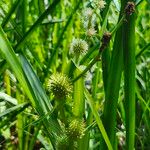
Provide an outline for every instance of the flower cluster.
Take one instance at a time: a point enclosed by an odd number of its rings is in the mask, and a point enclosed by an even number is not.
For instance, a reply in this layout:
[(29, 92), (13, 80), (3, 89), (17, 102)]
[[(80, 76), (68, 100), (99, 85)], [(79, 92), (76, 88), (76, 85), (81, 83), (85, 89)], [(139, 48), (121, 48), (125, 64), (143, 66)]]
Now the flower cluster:
[(82, 16), (83, 27), (84, 27), (86, 31), (86, 35), (89, 37), (91, 37), (95, 36), (97, 31), (95, 30), (96, 14), (99, 14), (99, 10), (100, 11), (105, 8), (106, 2), (103, 0), (93, 0), (92, 2), (91, 0), (91, 5), (90, 7), (86, 7), (83, 11)]
[(80, 53), (81, 54), (85, 53), (88, 49), (88, 45), (86, 41), (81, 39), (73, 39), (73, 40), (70, 47), (71, 51), (71, 53), (77, 55), (77, 57)]
[(52, 75), (51, 76), (47, 84), (48, 90), (52, 92), (54, 96), (58, 99), (63, 99), (67, 97), (72, 93), (73, 87), (69, 78), (65, 75), (61, 73), (57, 73)]
[(85, 126), (84, 122), (80, 120), (76, 119), (75, 119), (71, 121), (68, 128), (67, 133), (67, 134), (69, 137), (70, 138), (74, 140), (80, 139), (84, 136)]
[(95, 25), (96, 15), (94, 14), (94, 10), (92, 8), (88, 7), (84, 9), (82, 13), (83, 15), (82, 16), (82, 20), (81, 18), (83, 25), (83, 26), (86, 31), (87, 36), (91, 36), (90, 37), (95, 35), (96, 31), (94, 27)]
[(78, 146), (78, 145), (77, 141), (83, 137), (84, 136), (85, 128), (85, 124), (82, 120), (78, 119), (72, 119), (68, 126), (69, 127), (66, 127), (62, 126), (64, 127), (63, 134), (58, 136), (57, 138), (56, 147), (57, 150), (66, 150), (70, 148), (71, 145), (72, 149), (76, 149)]
[(94, 0), (93, 3), (95, 7), (101, 10), (105, 8), (106, 2), (103, 0)]

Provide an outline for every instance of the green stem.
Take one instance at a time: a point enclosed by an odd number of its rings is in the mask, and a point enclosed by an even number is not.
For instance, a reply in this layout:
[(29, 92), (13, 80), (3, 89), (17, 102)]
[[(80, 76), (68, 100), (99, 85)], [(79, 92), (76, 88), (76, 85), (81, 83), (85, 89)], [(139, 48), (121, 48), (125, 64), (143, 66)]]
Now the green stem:
[[(108, 77), (107, 77), (105, 97), (104, 114), (103, 118), (105, 127), (111, 143), (114, 149), (115, 149), (116, 136), (115, 135), (116, 118), (117, 110), (117, 105), (119, 93), (121, 77), (123, 60), (122, 40), (121, 35), (122, 37), (122, 26), (116, 33), (113, 49), (112, 55), (110, 63), (110, 67)], [(104, 142), (102, 144), (103, 149), (106, 149), (106, 146)], [(121, 13), (120, 11), (120, 17), (118, 18), (121, 18)]]
[(74, 82), (75, 82), (87, 72), (99, 59), (99, 55), (97, 55), (89, 64), (84, 70), (83, 72), (79, 74), (76, 78), (71, 81)]
[(115, 32), (116, 34), (116, 32), (122, 25), (124, 23), (125, 15), (123, 15), (120, 20), (111, 32), (112, 36)]
[[(109, 69), (110, 63), (110, 48), (108, 48), (110, 47), (106, 48), (102, 55), (102, 69), (103, 73), (102, 71), (103, 76), (104, 90), (106, 91), (107, 82)], [(102, 32), (105, 32), (103, 31), (107, 29), (108, 21), (108, 17), (110, 6), (111, 0), (106, 0), (107, 5), (106, 6), (103, 12), (102, 13), (102, 18), (104, 21), (102, 27)], [(104, 33), (100, 33), (102, 34)]]
[[(74, 83), (74, 92), (73, 96), (74, 100), (73, 111), (74, 116), (80, 119), (82, 119), (82, 118), (84, 114), (85, 108), (84, 93), (83, 94), (84, 86), (84, 80), (82, 76), (81, 77), (79, 81), (78, 79), (78, 81)], [(77, 76), (79, 76), (80, 72), (80, 70), (76, 69), (74, 73), (75, 78)]]
[[(126, 15), (126, 21), (123, 28), (123, 42), (124, 60), (124, 83), (125, 101), (126, 119), (126, 150), (132, 150), (134, 149), (135, 133), (135, 14), (130, 14), (132, 15)], [(126, 0), (124, 3), (126, 4)]]
[(136, 59), (141, 56), (142, 53), (146, 50), (147, 50), (148, 47), (150, 47), (150, 43), (149, 43), (147, 44), (146, 44), (136, 56)]

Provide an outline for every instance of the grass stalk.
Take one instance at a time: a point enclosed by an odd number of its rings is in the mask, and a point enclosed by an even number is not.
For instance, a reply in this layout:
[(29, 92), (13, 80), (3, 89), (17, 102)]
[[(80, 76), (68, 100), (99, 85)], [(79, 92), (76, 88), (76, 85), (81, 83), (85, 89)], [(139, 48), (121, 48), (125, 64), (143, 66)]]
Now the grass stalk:
[(18, 6), (22, 1), (23, 0), (16, 0), (10, 9), (7, 15), (4, 19), (1, 26), (4, 28), (6, 26), (10, 19), (13, 13), (14, 13)]
[(147, 43), (141, 50), (141, 52), (140, 50), (138, 54), (136, 54), (136, 59), (140, 57), (150, 46), (150, 43)]
[[(85, 101), (84, 100), (84, 92), (83, 94), (84, 88), (84, 81), (82, 76), (79, 81), (78, 79), (78, 81), (74, 83), (74, 93), (73, 98), (74, 96), (74, 101), (73, 112), (74, 116), (80, 119), (82, 119), (82, 118), (84, 114)], [(78, 69), (76, 69), (74, 75), (75, 77), (79, 75), (81, 71)]]
[(106, 142), (106, 146), (107, 144), (106, 150), (108, 146), (108, 148), (109, 150), (113, 150), (112, 146), (109, 139), (104, 127), (102, 122), (96, 109), (93, 98), (92, 97), (88, 91), (88, 90), (85, 89), (85, 96), (89, 104), (93, 114), (100, 130), (105, 142)]
[[(136, 17), (134, 13), (129, 14), (128, 10), (129, 6), (129, 1), (127, 4), (124, 0), (126, 15), (126, 22), (124, 23), (123, 30), (123, 44), (124, 62), (124, 82), (125, 102), (126, 120), (126, 150), (132, 150), (134, 149), (135, 131), (135, 17)], [(133, 2), (132, 4), (134, 4)]]
[(30, 28), (24, 35), (21, 39), (17, 44), (15, 47), (16, 50), (20, 50), (19, 49), (30, 35), (42, 22), (47, 16), (48, 14), (52, 13), (54, 9), (59, 2), (61, 0), (55, 0), (41, 15), (37, 20)]
[[(113, 148), (115, 149), (116, 137), (115, 133), (116, 133), (115, 129), (116, 125), (117, 104), (118, 100), (120, 85), (122, 71), (123, 59), (122, 40), (122, 27), (120, 27), (117, 31), (115, 37), (113, 48), (112, 57), (111, 57), (109, 73), (107, 78), (106, 87), (105, 97), (104, 114), (103, 119), (105, 128)], [(119, 22), (122, 17), (122, 10), (120, 13)], [(103, 145), (103, 149), (106, 149), (106, 146), (104, 142)]]
[[(106, 92), (107, 82), (108, 74), (110, 63), (110, 49), (108, 46), (102, 54), (102, 63), (103, 77), (104, 89)], [(107, 24), (108, 26), (107, 22), (108, 24), (107, 19), (109, 11), (109, 7), (110, 7), (111, 0), (106, 0), (107, 5), (103, 12), (102, 13), (102, 17), (104, 21), (104, 24), (102, 26), (103, 33), (105, 28), (106, 31)]]
[[(22, 114), (22, 113), (17, 116), (17, 121), (18, 135), (19, 145), (19, 149), (22, 150), (23, 149), (24, 141), (24, 130), (22, 130), (24, 127), (24, 121), (23, 117), (24, 117)], [(21, 98), (21, 95), (19, 90), (17, 90), (16, 93), (16, 98), (18, 99), (18, 103), (20, 104), (25, 100), (21, 100), (24, 98)]]

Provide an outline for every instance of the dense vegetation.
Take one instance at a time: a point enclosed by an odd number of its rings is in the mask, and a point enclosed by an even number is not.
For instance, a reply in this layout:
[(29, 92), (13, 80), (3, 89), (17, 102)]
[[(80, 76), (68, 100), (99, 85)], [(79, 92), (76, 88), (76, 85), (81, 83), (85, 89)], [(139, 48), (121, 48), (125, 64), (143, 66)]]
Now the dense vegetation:
[(150, 0), (137, 0), (133, 1), (123, 0), (118, 1), (116, 0), (57, 0), (0, 0), (0, 149), (5, 150), (12, 150), (16, 149), (23, 150), (49, 150), (53, 149), (60, 150), (93, 150), (118, 150), (122, 149), (131, 150), (150, 150), (150, 47)]

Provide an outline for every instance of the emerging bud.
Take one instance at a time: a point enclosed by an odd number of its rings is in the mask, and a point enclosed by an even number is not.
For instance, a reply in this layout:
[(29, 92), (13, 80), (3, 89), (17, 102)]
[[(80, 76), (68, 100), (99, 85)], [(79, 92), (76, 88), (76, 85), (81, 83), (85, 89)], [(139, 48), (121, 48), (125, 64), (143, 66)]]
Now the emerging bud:
[(69, 96), (72, 92), (73, 87), (71, 83), (71, 82), (67, 76), (61, 73), (57, 73), (52, 75), (51, 76), (48, 82), (47, 86), (49, 91), (51, 91), (56, 98), (59, 99), (63, 99)]
[(86, 52), (88, 50), (88, 46), (87, 42), (81, 39), (74, 39), (71, 44), (71, 53), (78, 55), (79, 55)]

